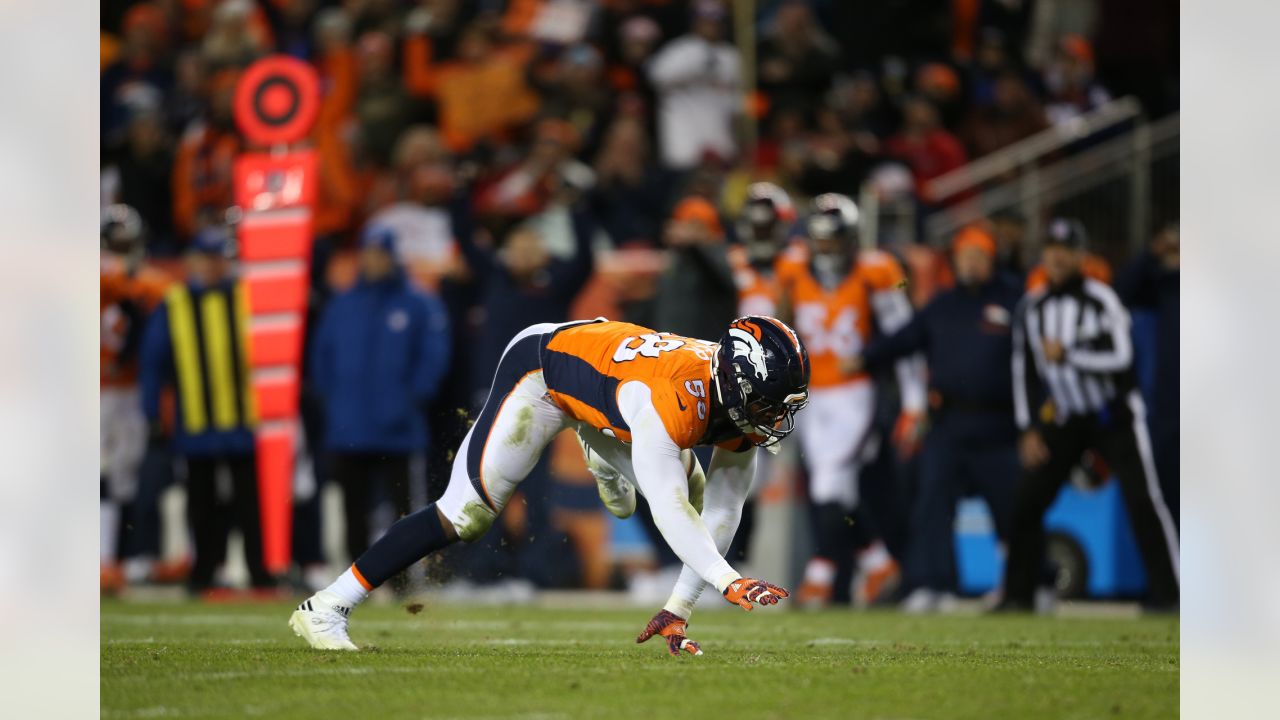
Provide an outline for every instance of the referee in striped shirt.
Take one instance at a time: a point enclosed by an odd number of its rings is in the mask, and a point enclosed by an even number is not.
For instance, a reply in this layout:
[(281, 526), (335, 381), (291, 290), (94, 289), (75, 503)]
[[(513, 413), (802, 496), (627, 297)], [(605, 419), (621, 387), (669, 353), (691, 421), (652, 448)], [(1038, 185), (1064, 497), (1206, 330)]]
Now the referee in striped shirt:
[(1118, 480), (1146, 569), (1150, 608), (1173, 608), (1179, 600), (1178, 540), (1174, 522), (1159, 489), (1146, 423), (1145, 409), (1135, 381), (1129, 315), (1110, 286), (1080, 274), (1086, 241), (1085, 230), (1077, 220), (1058, 219), (1050, 222), (1042, 258), (1049, 285), (1031, 291), (1022, 299), (1014, 316), (1012, 365), (1016, 421), (1021, 432), (1018, 448), (1023, 471), (1015, 496), (1002, 610), (1030, 610), (1045, 556), (1043, 517), (1084, 452), (1090, 449), (1102, 456)]

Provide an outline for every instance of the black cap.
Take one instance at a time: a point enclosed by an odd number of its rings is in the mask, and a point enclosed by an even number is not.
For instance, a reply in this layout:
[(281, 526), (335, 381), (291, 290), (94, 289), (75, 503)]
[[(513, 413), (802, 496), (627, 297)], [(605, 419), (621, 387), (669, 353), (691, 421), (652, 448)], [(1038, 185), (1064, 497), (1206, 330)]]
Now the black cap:
[(1052, 244), (1064, 246), (1076, 250), (1085, 250), (1088, 243), (1088, 236), (1083, 226), (1078, 220), (1071, 218), (1054, 218), (1048, 225), (1046, 236), (1044, 241), (1046, 245)]

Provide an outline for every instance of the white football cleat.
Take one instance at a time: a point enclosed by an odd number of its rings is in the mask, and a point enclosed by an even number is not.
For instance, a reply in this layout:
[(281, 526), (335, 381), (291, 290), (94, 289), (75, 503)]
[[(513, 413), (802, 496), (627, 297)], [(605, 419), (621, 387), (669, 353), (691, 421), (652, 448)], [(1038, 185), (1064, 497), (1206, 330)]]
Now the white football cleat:
[(899, 608), (904, 614), (915, 615), (929, 614), (938, 611), (940, 593), (928, 588), (921, 587), (913, 591), (900, 603)]
[(351, 642), (347, 632), (348, 620), (352, 608), (345, 605), (332, 593), (321, 590), (299, 605), (290, 618), (289, 625), (296, 635), (307, 641), (312, 648), (323, 650), (340, 650), (355, 651), (359, 648)]
[(574, 435), (583, 451), (586, 464), (596, 481), (599, 496), (610, 513), (621, 519), (629, 518), (636, 510), (636, 489), (619, 471), (593, 451), (578, 433)]

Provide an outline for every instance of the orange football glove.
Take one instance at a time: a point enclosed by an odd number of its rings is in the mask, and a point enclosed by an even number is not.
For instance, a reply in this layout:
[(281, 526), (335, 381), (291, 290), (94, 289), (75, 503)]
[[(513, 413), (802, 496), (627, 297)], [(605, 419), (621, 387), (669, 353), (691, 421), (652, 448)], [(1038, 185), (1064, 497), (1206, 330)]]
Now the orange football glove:
[(789, 592), (781, 587), (761, 580), (750, 578), (740, 578), (731, 582), (726, 588), (723, 594), (728, 601), (737, 605), (748, 611), (753, 610), (753, 604), (766, 605), (772, 605), (777, 604), (778, 600), (789, 596)]
[(679, 657), (682, 650), (694, 655), (702, 655), (699, 644), (685, 636), (687, 625), (686, 620), (664, 609), (653, 617), (642, 632), (636, 638), (636, 643), (643, 643), (655, 635), (660, 635), (666, 639), (669, 653), (673, 656)]
[(909, 458), (920, 449), (924, 434), (924, 416), (920, 413), (903, 411), (896, 421), (893, 433), (893, 443), (902, 457)]

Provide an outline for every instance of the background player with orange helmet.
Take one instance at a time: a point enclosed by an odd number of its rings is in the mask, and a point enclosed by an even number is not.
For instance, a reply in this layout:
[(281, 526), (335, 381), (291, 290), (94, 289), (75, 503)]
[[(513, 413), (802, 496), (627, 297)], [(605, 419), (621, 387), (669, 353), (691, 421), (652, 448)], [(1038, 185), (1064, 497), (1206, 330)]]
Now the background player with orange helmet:
[[(797, 330), (811, 353), (813, 368), (811, 397), (813, 406), (799, 426), (800, 445), (808, 471), (815, 532), (815, 553), (807, 565), (798, 600), (807, 605), (824, 605), (832, 600), (837, 573), (851, 563), (854, 540), (852, 515), (859, 502), (858, 481), (875, 410), (875, 392), (871, 377), (853, 364), (876, 327), (889, 334), (908, 323), (913, 311), (904, 290), (905, 276), (899, 263), (885, 252), (858, 249), (859, 210), (851, 199), (830, 192), (815, 198), (806, 225), (810, 254), (807, 263), (787, 266), (781, 280), (788, 302), (793, 307)], [(901, 450), (910, 451), (918, 435), (926, 399), (923, 361), (917, 354), (895, 364), (903, 409), (893, 435)], [(891, 559), (877, 540), (865, 555), (872, 566), (891, 567)]]
[[(498, 365), (488, 400), (456, 453), (449, 485), (440, 500), (399, 521), (331, 585), (302, 603), (290, 619), (290, 627), (316, 649), (356, 650), (347, 633), (348, 615), (374, 588), (425, 556), (460, 540), (472, 541), (484, 535), (553, 438), (564, 429), (575, 428), (593, 455), (617, 471), (611, 482), (625, 481), (646, 498), (660, 533), (685, 565), (668, 604), (652, 619), (637, 641), (662, 634), (672, 654), (701, 652), (684, 634), (688, 616), (706, 584), (713, 584), (728, 601), (749, 610), (756, 604), (771, 605), (789, 594), (782, 587), (740, 575), (723, 557), (736, 528), (753, 472), (756, 446), (774, 446), (794, 429), (795, 414), (806, 405), (810, 363), (799, 337), (789, 328), (773, 318), (751, 317), (734, 321), (718, 344), (605, 320), (531, 326), (511, 340)], [(700, 504), (688, 479), (697, 472), (684, 452), (698, 445), (715, 447)], [(628, 492), (624, 489), (602, 495), (615, 513)]]

